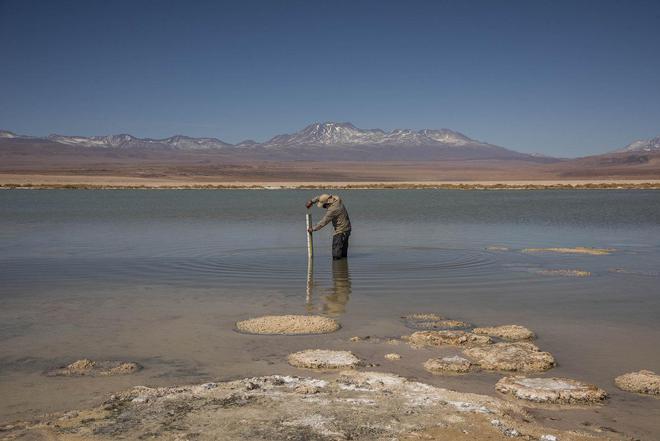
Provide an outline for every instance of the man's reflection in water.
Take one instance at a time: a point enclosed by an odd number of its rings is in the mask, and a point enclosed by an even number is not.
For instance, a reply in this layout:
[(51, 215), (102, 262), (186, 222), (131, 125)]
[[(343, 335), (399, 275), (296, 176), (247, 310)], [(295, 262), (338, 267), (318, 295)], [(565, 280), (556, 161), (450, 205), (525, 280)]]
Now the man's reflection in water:
[[(324, 313), (330, 315), (339, 315), (344, 313), (352, 291), (350, 274), (348, 263), (348, 259), (332, 260), (332, 288), (323, 288), (316, 293), (321, 294), (322, 304), (319, 309)], [(308, 265), (307, 290), (307, 309), (310, 313), (315, 309), (313, 303), (314, 286), (313, 265), (310, 261)]]
[(323, 312), (332, 315), (344, 314), (351, 292), (351, 282), (348, 264), (348, 259), (332, 260), (332, 267), (333, 289), (327, 289), (328, 293), (324, 298)]

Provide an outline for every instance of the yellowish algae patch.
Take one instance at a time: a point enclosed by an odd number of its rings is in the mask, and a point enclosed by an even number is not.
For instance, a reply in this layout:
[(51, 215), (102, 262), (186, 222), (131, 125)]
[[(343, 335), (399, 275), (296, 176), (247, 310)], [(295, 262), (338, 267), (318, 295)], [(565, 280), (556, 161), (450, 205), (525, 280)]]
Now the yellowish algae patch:
[(648, 370), (639, 370), (641, 371), (624, 374), (615, 378), (615, 383), (619, 389), (631, 392), (650, 395), (660, 395), (660, 375)]
[(607, 397), (607, 393), (602, 389), (594, 385), (566, 378), (530, 378), (522, 376), (515, 376), (501, 378), (496, 385), (496, 389), (500, 392), (511, 395), (518, 399), (541, 403), (564, 404), (585, 404), (601, 402)]
[(610, 254), (616, 250), (612, 249), (604, 249), (585, 247), (576, 247), (572, 248), (566, 247), (553, 247), (549, 248), (526, 248), (521, 251), (528, 253), (538, 253), (549, 252), (569, 254), (601, 255), (606, 255)]
[(418, 331), (409, 336), (408, 342), (413, 346), (421, 347), (426, 346), (440, 346), (444, 345), (459, 346), (468, 346), (490, 344), (492, 341), (491, 337), (474, 334), (470, 332), (455, 330), (447, 330), (443, 331)]
[(555, 359), (550, 353), (541, 351), (536, 345), (528, 342), (504, 342), (491, 345), (471, 348), (464, 350), (463, 354), (469, 357), (482, 368), (487, 370), (504, 371), (537, 372), (548, 370), (556, 365)]
[(480, 327), (474, 328), (472, 332), (476, 334), (500, 338), (511, 341), (526, 340), (535, 338), (534, 332), (524, 326), (512, 324), (514, 325), (503, 325), (491, 327)]
[(331, 350), (311, 349), (290, 354), (287, 359), (292, 366), (303, 368), (316, 369), (327, 369), (350, 368), (357, 366), (360, 361), (351, 351), (337, 351)]
[(335, 320), (327, 317), (306, 315), (284, 315), (274, 316), (259, 317), (237, 322), (236, 327), (238, 331), (253, 334), (276, 335), (323, 334), (337, 331), (340, 327), (339, 323)]
[(66, 366), (51, 370), (46, 373), (47, 376), (108, 376), (132, 374), (142, 369), (142, 366), (135, 362), (115, 361), (95, 361), (88, 359), (80, 359)]

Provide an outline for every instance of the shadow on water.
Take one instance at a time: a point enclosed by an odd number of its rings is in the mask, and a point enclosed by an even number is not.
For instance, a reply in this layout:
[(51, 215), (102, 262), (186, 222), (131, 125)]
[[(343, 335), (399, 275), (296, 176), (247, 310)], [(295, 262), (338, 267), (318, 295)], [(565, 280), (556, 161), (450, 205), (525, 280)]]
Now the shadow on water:
[[(332, 260), (332, 286), (328, 287), (316, 286), (314, 278), (314, 260), (309, 258), (307, 270), (306, 305), (307, 312), (320, 312), (332, 316), (340, 315), (346, 312), (346, 308), (349, 301), (352, 290), (352, 286), (350, 273), (348, 259)], [(320, 304), (316, 305), (315, 300), (317, 296)]]

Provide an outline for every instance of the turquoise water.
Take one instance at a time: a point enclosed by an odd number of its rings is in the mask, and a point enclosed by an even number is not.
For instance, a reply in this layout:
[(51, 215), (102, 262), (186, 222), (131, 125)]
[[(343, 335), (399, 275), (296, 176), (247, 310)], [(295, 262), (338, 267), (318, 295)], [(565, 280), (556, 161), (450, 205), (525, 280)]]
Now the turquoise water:
[[(478, 324), (522, 323), (539, 332), (539, 346), (554, 353), (561, 365), (549, 373), (593, 381), (613, 392), (608, 410), (625, 423), (628, 432), (642, 436), (656, 429), (645, 415), (660, 410), (658, 403), (613, 390), (612, 378), (623, 372), (642, 368), (660, 371), (660, 191), (562, 191), (340, 190), (354, 227), (348, 261), (331, 263), (329, 229), (316, 233), (314, 266), (307, 265), (304, 203), (314, 191), (194, 190), (8, 190), (0, 192), (0, 359), (0, 420), (90, 403), (113, 390), (136, 384), (160, 384), (290, 371), (282, 361), (288, 351), (308, 345), (342, 347), (351, 335), (396, 336), (408, 332), (398, 318), (402, 313), (430, 311)], [(234, 321), (261, 313), (320, 313), (337, 317), (343, 329), (333, 336), (272, 339), (242, 336), (232, 331)], [(44, 378), (43, 369), (83, 357), (132, 359), (148, 368), (134, 376), (99, 381)], [(493, 374), (474, 375), (473, 380), (430, 377), (416, 364), (402, 363), (392, 368), (400, 373), (457, 388), (492, 394)], [(525, 247), (577, 247), (613, 248), (612, 254), (604, 256), (523, 253)], [(547, 276), (540, 270), (573, 269), (591, 272), (589, 277)], [(363, 347), (361, 357), (379, 356), (376, 347)], [(315, 207), (312, 215), (317, 221), (323, 213)], [(488, 250), (494, 244), (508, 250)]]

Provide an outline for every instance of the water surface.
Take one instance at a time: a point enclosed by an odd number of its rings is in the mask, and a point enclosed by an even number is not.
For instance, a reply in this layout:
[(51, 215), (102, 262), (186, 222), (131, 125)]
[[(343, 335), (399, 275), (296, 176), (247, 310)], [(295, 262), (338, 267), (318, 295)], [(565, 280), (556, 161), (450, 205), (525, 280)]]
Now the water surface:
[[(386, 370), (454, 389), (494, 394), (495, 373), (450, 378), (431, 376), (420, 365), (438, 352), (347, 341), (353, 335), (398, 336), (409, 332), (398, 318), (408, 312), (434, 312), (480, 325), (519, 323), (538, 331), (538, 345), (556, 355), (560, 366), (544, 375), (566, 376), (596, 383), (612, 394), (603, 409), (552, 413), (545, 424), (601, 424), (647, 440), (658, 431), (659, 400), (624, 393), (613, 387), (612, 378), (624, 372), (642, 369), (660, 370), (660, 192), (636, 190), (548, 191), (358, 190), (340, 192), (349, 210), (354, 229), (347, 262), (331, 262), (329, 229), (315, 234), (315, 257), (312, 267), (307, 262), (304, 202), (316, 193), (311, 191), (195, 190), (9, 190), (0, 192), (0, 394), (0, 421), (98, 403), (106, 393), (137, 384), (162, 385), (276, 373), (301, 373), (283, 362), (288, 352), (315, 347), (346, 348)], [(329, 336), (267, 337), (239, 335), (232, 330), (235, 321), (262, 313), (321, 313), (338, 318), (343, 328)], [(147, 367), (138, 375), (99, 379), (46, 378), (41, 373), (46, 369), (83, 357), (135, 360)], [(526, 247), (609, 247), (617, 250), (608, 256), (533, 254), (520, 252)], [(592, 276), (581, 278), (539, 275), (545, 269), (576, 269), (589, 271)], [(382, 355), (395, 350), (404, 356), (403, 362), (387, 362)], [(491, 245), (506, 247), (509, 251), (488, 251)], [(322, 211), (314, 208), (313, 217), (319, 219)]]

